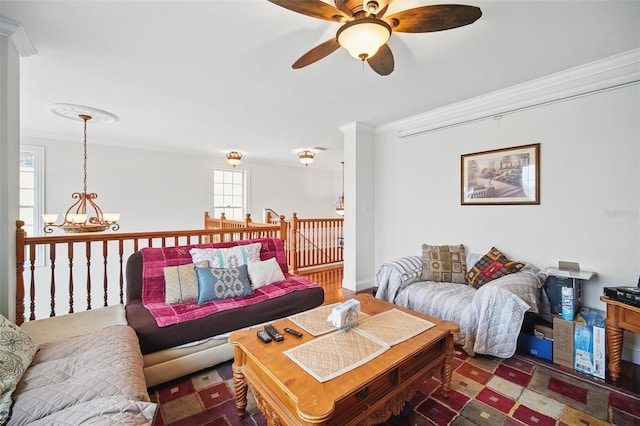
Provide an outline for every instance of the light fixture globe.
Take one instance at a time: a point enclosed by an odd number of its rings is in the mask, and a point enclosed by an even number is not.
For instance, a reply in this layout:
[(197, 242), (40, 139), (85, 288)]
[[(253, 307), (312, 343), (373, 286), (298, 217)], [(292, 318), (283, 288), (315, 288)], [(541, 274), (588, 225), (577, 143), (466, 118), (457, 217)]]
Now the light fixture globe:
[(235, 168), (237, 166), (241, 164), (242, 154), (236, 151), (230, 151), (230, 152), (226, 154), (227, 162), (227, 163)]
[(301, 163), (305, 165), (305, 167), (312, 163), (314, 161), (315, 153), (315, 152), (308, 150), (304, 150), (299, 152), (298, 151), (298, 156)]
[(339, 44), (346, 49), (347, 49), (351, 56), (358, 59), (365, 60), (375, 55), (380, 47), (387, 43), (391, 34), (391, 27), (385, 22), (376, 18), (360, 18), (344, 24), (337, 32), (337, 39)]

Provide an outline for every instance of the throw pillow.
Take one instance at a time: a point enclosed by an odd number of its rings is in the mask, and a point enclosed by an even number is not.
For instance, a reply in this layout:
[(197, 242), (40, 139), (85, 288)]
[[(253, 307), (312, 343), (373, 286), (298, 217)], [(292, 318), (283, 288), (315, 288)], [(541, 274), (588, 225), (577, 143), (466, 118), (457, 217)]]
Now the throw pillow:
[(190, 251), (193, 263), (204, 261), (208, 261), (211, 268), (233, 268), (253, 262), (261, 261), (260, 257), (261, 243), (253, 243), (251, 244), (242, 245), (226, 248), (192, 248)]
[(475, 264), (466, 274), (467, 283), (477, 289), (483, 285), (493, 280), (512, 273), (517, 272), (522, 269), (525, 265), (519, 262), (510, 260), (497, 248), (494, 247), (479, 260)]
[(464, 245), (448, 245), (434, 246), (423, 244), (422, 249), (423, 268), (421, 278), (422, 281), (450, 282), (455, 283), (466, 283), (465, 276), (467, 272), (466, 265), (466, 253)]
[(205, 267), (209, 266), (208, 262), (199, 262), (196, 264), (191, 263), (183, 265), (165, 267), (163, 270), (165, 282), (165, 304), (169, 305), (193, 302), (197, 301), (198, 295), (198, 282), (194, 267)]
[(16, 325), (0, 314), (0, 424), (5, 424), (9, 418), (12, 402), (12, 394), (15, 390), (17, 385), (32, 361), (35, 354), (38, 349), (37, 343), (33, 340)]
[(284, 280), (285, 278), (281, 268), (275, 257), (264, 261), (249, 263), (247, 266), (249, 279), (253, 288), (255, 289), (265, 285)]
[(197, 303), (199, 305), (216, 300), (246, 296), (251, 294), (252, 290), (247, 271), (247, 265), (241, 265), (236, 268), (209, 268), (195, 267), (197, 277), (199, 293)]

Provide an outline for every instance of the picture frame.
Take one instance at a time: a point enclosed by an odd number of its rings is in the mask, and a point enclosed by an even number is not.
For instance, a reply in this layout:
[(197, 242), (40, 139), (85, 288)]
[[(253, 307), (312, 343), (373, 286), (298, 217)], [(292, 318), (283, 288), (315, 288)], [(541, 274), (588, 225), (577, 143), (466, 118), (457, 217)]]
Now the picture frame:
[(499, 205), (540, 204), (540, 143), (465, 154), (461, 155), (461, 205)]

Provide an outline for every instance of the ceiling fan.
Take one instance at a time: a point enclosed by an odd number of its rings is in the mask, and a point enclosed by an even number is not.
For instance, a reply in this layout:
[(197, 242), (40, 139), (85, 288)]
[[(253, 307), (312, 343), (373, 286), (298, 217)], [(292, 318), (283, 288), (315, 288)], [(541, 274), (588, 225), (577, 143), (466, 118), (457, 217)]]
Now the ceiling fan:
[(267, 0), (273, 3), (290, 10), (309, 16), (342, 24), (335, 37), (313, 48), (298, 59), (291, 67), (297, 69), (307, 66), (329, 55), (340, 47), (346, 48), (352, 56), (368, 63), (375, 72), (381, 75), (388, 75), (394, 70), (394, 58), (387, 42), (393, 31), (400, 32), (419, 33), (441, 31), (468, 25), (480, 18), (482, 14), (480, 8), (474, 6), (450, 4), (423, 6), (405, 10), (386, 17), (384, 16), (391, 0), (335, 0), (335, 7), (320, 0)]

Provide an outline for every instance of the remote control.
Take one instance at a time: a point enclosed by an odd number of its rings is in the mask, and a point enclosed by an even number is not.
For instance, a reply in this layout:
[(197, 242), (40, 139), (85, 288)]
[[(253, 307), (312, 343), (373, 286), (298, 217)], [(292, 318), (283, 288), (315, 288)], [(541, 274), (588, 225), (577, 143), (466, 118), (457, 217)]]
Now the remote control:
[(273, 339), (277, 342), (284, 340), (284, 337), (277, 331), (273, 325), (269, 324), (265, 325), (264, 329), (270, 334)]
[(270, 336), (263, 330), (259, 330), (258, 332), (257, 330), (257, 337), (265, 343), (270, 343), (272, 340)]
[(298, 332), (298, 331), (287, 327), (287, 328), (284, 329), (284, 331), (290, 334), (294, 335), (294, 336), (299, 338), (302, 337), (302, 333)]

